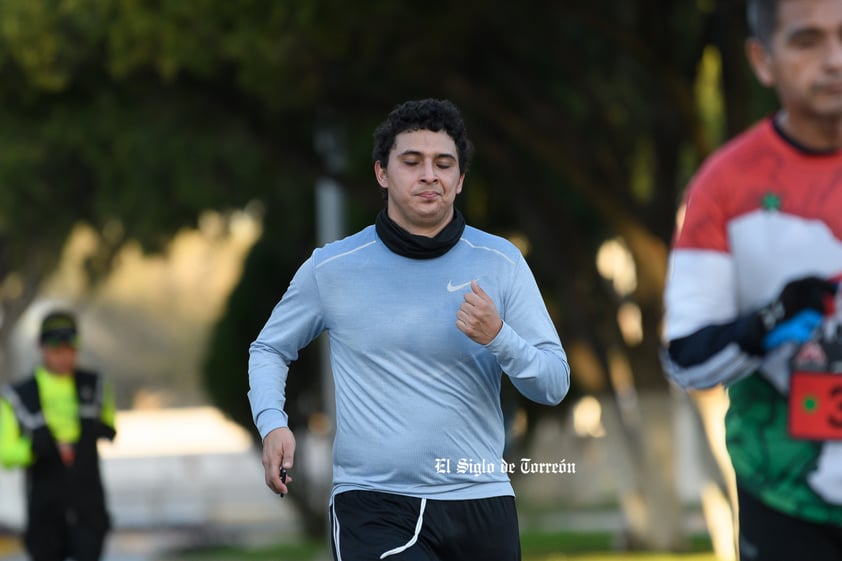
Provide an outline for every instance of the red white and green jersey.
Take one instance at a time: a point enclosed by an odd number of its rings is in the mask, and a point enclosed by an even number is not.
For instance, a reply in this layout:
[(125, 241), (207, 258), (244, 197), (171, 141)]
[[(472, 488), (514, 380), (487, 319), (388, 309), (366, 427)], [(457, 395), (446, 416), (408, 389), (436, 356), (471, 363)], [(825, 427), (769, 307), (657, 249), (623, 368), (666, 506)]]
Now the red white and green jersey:
[[(797, 148), (777, 131), (772, 119), (765, 119), (727, 144), (707, 160), (687, 189), (684, 215), (672, 247), (665, 297), (665, 340), (687, 339), (693, 342), (692, 361), (665, 354), (665, 366), (670, 377), (683, 387), (704, 388), (726, 383), (731, 404), (726, 417), (727, 445), (741, 486), (775, 509), (803, 518), (842, 525), (842, 442), (791, 439), (788, 432), (789, 360), (794, 352), (792, 346), (783, 346), (763, 357), (746, 354), (729, 335), (731, 327), (747, 314), (774, 299), (788, 280), (811, 275), (836, 278), (842, 271), (842, 151), (818, 154)], [(690, 337), (711, 326), (706, 337)]]

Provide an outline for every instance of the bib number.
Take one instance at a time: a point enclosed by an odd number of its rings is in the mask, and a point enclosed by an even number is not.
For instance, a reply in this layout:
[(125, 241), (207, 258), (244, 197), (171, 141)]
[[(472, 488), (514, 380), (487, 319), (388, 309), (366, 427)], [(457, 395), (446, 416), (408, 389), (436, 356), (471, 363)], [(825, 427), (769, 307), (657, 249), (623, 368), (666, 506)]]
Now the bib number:
[(837, 373), (796, 371), (791, 374), (789, 400), (789, 433), (794, 438), (812, 440), (842, 440), (842, 374)]

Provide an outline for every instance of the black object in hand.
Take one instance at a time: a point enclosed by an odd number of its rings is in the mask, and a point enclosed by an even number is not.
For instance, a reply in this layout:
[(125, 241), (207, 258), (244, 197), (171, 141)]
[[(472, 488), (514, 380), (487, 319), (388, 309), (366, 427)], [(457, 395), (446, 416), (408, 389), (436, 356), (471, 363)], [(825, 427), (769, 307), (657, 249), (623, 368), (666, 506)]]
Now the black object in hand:
[(780, 323), (789, 319), (803, 310), (810, 309), (823, 313), (825, 297), (836, 294), (838, 287), (837, 283), (818, 277), (812, 276), (791, 281), (785, 285), (777, 299), (759, 311), (760, 318), (766, 331), (770, 331)]
[[(286, 484), (287, 475), (287, 471), (285, 468), (281, 467), (280, 472), (280, 476), (282, 483)], [(284, 493), (279, 493), (279, 495), (282, 499), (285, 496)]]
[(736, 340), (742, 349), (751, 354), (761, 356), (765, 353), (763, 341), (767, 334), (780, 324), (796, 315), (803, 310), (811, 309), (824, 314), (826, 297), (836, 294), (838, 287), (838, 283), (814, 275), (789, 281), (774, 300), (765, 306), (751, 313), (738, 322)]

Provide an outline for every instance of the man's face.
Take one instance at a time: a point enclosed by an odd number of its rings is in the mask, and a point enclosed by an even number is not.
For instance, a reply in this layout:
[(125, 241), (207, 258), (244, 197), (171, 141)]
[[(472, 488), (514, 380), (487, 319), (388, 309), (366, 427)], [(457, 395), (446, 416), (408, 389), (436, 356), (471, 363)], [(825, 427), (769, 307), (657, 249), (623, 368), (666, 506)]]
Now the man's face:
[(444, 228), (452, 220), (455, 197), (461, 191), (464, 177), (460, 170), (455, 142), (445, 131), (418, 130), (398, 134), (389, 156), (388, 164), (384, 169), (378, 160), (375, 164), (375, 173), (379, 184), (388, 191), (387, 214), (395, 222), (410, 233), (432, 237)]
[(778, 26), (772, 38), (769, 49), (751, 58), (759, 80), (766, 85), (775, 87), (785, 108), (796, 118), (800, 117), (824, 119), (831, 118), (842, 118), (842, 0), (783, 0), (779, 5)]
[(53, 374), (65, 375), (70, 374), (74, 371), (77, 359), (77, 350), (75, 346), (68, 344), (45, 344), (41, 346), (44, 366)]

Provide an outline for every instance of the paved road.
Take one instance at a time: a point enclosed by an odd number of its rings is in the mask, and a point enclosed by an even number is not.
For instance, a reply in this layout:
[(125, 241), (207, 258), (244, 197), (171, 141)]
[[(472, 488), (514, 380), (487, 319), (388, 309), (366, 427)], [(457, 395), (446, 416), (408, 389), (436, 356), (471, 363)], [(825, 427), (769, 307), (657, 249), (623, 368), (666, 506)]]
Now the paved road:
[[(185, 539), (173, 532), (147, 532), (121, 531), (113, 534), (106, 545), (106, 553), (101, 561), (157, 561), (162, 553), (171, 548), (180, 546), (179, 541)], [(0, 538), (0, 561), (27, 561), (27, 557), (21, 549), (20, 543), (12, 538)]]
[[(277, 521), (261, 522), (250, 521), (241, 523), (213, 524), (163, 527), (118, 527), (109, 535), (102, 561), (159, 561), (170, 553), (202, 547), (220, 545), (235, 546), (240, 545), (257, 546), (295, 537), (295, 530), (284, 526)], [(0, 561), (27, 561), (19, 539), (11, 529), (0, 526)]]

